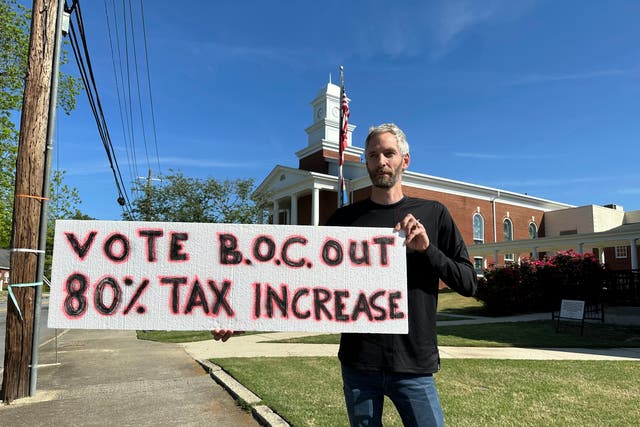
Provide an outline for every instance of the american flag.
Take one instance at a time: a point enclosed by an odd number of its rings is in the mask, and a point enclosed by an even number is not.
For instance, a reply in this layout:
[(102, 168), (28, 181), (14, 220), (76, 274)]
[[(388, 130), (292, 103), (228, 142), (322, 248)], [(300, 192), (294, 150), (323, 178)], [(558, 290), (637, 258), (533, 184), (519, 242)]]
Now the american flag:
[(341, 91), (341, 130), (340, 134), (339, 161), (341, 167), (344, 163), (344, 152), (347, 148), (348, 134), (348, 119), (350, 115), (349, 105), (349, 100), (347, 97), (343, 87)]
[(344, 87), (343, 76), (341, 67), (340, 81), (341, 85), (340, 131), (339, 138), (339, 175), (338, 179), (339, 183), (338, 206), (341, 207), (348, 204), (348, 194), (346, 188), (346, 182), (343, 174), (344, 154), (348, 144), (348, 119), (350, 115), (349, 100), (346, 95)]

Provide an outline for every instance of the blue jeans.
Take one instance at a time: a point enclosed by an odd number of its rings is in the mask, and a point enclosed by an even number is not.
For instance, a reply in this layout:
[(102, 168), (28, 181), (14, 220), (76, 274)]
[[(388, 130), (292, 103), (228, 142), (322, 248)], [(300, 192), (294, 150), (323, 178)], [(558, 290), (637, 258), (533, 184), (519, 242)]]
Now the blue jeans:
[(382, 410), (385, 395), (389, 397), (396, 407), (405, 427), (414, 426), (418, 427), (437, 426), (444, 426), (444, 419), (433, 376), (420, 374), (409, 374), (378, 371), (364, 371), (342, 364), (342, 372), (345, 400), (351, 427), (358, 426), (377, 427), (382, 425)]

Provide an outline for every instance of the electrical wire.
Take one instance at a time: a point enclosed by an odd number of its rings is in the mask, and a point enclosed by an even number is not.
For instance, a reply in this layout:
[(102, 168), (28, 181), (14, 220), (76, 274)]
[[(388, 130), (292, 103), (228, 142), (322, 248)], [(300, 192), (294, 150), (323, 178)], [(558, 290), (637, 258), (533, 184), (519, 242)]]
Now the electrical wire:
[[(117, 10), (115, 0), (112, 0), (114, 21), (116, 32), (115, 36), (111, 35), (111, 25), (107, 27), (112, 46), (115, 37), (118, 47), (118, 60), (121, 76), (123, 68), (126, 64), (126, 89), (122, 89), (122, 98), (126, 99), (121, 102), (126, 108), (127, 127), (129, 131), (131, 145), (127, 145), (127, 153), (131, 152), (132, 164), (130, 162), (131, 182), (141, 178), (137, 172), (137, 155), (135, 131), (140, 132), (144, 143), (144, 152), (147, 169), (151, 171), (151, 148), (148, 137), (149, 133), (147, 116), (143, 110), (143, 91), (141, 80), (146, 77), (146, 87), (149, 98), (148, 104), (151, 115), (151, 123), (153, 134), (154, 148), (158, 174), (162, 174), (160, 166), (155, 113), (151, 83), (146, 25), (144, 14), (144, 6), (141, 1), (139, 11), (135, 8), (130, 0), (124, 0), (120, 1), (121, 9)], [(139, 44), (135, 33), (142, 30), (144, 54), (144, 62), (139, 61)], [(134, 105), (134, 99), (138, 100), (139, 128), (133, 117)], [(146, 74), (142, 78), (139, 72), (143, 62), (146, 67)], [(120, 49), (120, 35), (123, 39), (125, 53), (123, 56)], [(142, 29), (135, 23), (139, 14)], [(119, 80), (124, 88), (125, 82), (124, 76)], [(112, 62), (117, 62), (112, 48)], [(133, 186), (134, 197), (136, 197), (137, 186)], [(121, 20), (121, 31), (118, 31), (118, 24)], [(104, 10), (109, 21), (109, 12)], [(135, 77), (135, 84), (131, 82)]]
[[(134, 22), (134, 9), (130, 0), (126, 0), (122, 0), (120, 12), (116, 7), (116, 0), (110, 0), (113, 7), (113, 24), (115, 28), (115, 36), (113, 33), (107, 0), (104, 0), (105, 15), (118, 101), (118, 105), (130, 178), (130, 182), (135, 182), (138, 176), (137, 167), (134, 110), (133, 99), (137, 98), (140, 122), (146, 160), (149, 171), (151, 171), (150, 149), (148, 143), (142, 101), (142, 94), (138, 62), (138, 56)], [(101, 139), (111, 168), (118, 193), (118, 201), (130, 218), (133, 218), (131, 204), (118, 162), (99, 96), (87, 45), (84, 23), (78, 0), (72, 0), (71, 8), (65, 4), (66, 11), (75, 11), (75, 24), (71, 22), (69, 36), (73, 52), (97, 127)], [(143, 1), (140, 0), (140, 17), (142, 26), (144, 54), (144, 65), (146, 69), (146, 88), (148, 92), (156, 162), (159, 174), (161, 175), (155, 114), (149, 64), (149, 51)], [(124, 48), (121, 49), (120, 32), (118, 28), (120, 19)], [(135, 78), (135, 87), (131, 80)], [(135, 190), (136, 186), (130, 187)], [(126, 72), (122, 69), (126, 67)]]
[(156, 159), (158, 170), (158, 172), (161, 176), (162, 172), (160, 166), (159, 154), (157, 137), (156, 126), (156, 121), (155, 116), (151, 82), (148, 51), (147, 34), (145, 20), (145, 15), (144, 11), (143, 0), (140, 0), (141, 19), (143, 36), (146, 67), (148, 88), (151, 115), (155, 149), (156, 155)]
[(128, 29), (126, 9), (125, 4), (125, 0), (122, 0), (123, 32), (124, 39), (126, 71), (127, 79), (127, 91), (128, 105), (127, 103), (129, 117), (128, 120), (132, 157), (133, 163), (132, 161), (131, 167), (133, 168), (134, 176), (138, 176), (136, 152), (135, 147), (135, 136), (133, 126), (133, 111), (131, 95), (131, 75), (129, 57), (129, 50)]
[(124, 95), (124, 89), (120, 83), (124, 84), (124, 80), (121, 57), (120, 40), (117, 34), (119, 34), (118, 27), (118, 20), (117, 18), (115, 0), (111, 0), (114, 12), (113, 16), (117, 54), (118, 62), (117, 60), (118, 68), (116, 65), (116, 55), (114, 51), (114, 45), (111, 28), (109, 15), (108, 11), (107, 0), (104, 0), (105, 12), (105, 17), (110, 48), (111, 52), (112, 64), (118, 102), (118, 107), (126, 156), (129, 173), (130, 182), (134, 182), (135, 178), (132, 166), (133, 163), (129, 148), (130, 144), (127, 131), (129, 127), (125, 119), (129, 118), (123, 113)]
[[(118, 194), (118, 202), (131, 219), (133, 216), (133, 211), (120, 170), (108, 129), (97, 87), (89, 55), (84, 27), (80, 5), (78, 1), (74, 0), (71, 7), (67, 7), (65, 0), (65, 9), (69, 12), (75, 12), (76, 23), (78, 27), (77, 34), (75, 26), (71, 20), (69, 36), (73, 53), (87, 94), (89, 102), (113, 174), (116, 187)], [(81, 50), (80, 42), (83, 45)]]
[(133, 13), (132, 9), (131, 0), (128, 1), (129, 7), (129, 12), (131, 16), (130, 22), (131, 28), (131, 32), (133, 52), (133, 56), (135, 77), (139, 111), (141, 124), (140, 128), (142, 133), (145, 156), (147, 164), (148, 169), (151, 169), (151, 165), (149, 159), (148, 147), (147, 143), (145, 123), (144, 120), (144, 116), (142, 108), (142, 104), (140, 86), (139, 70), (138, 63), (137, 47), (135, 32), (133, 26)]

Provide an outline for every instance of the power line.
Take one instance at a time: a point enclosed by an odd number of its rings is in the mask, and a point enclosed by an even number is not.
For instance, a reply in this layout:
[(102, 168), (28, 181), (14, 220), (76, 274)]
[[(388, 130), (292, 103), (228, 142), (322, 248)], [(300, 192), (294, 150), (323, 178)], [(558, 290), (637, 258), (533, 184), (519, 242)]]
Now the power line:
[[(130, 151), (128, 146), (127, 154), (131, 153), (130, 174), (133, 183), (138, 173), (136, 136), (140, 131), (144, 144), (144, 152), (147, 169), (152, 169), (151, 162), (151, 151), (155, 150), (155, 161), (157, 165), (157, 173), (162, 174), (160, 164), (157, 135), (156, 122), (150, 73), (149, 53), (144, 12), (144, 6), (141, 0), (139, 10), (135, 8), (130, 0), (121, 0), (120, 9), (116, 8), (115, 0), (112, 0), (114, 21), (116, 29), (115, 36), (111, 34), (111, 27), (108, 22), (109, 37), (113, 46), (113, 38), (117, 40), (120, 71), (126, 66), (126, 89), (124, 89), (125, 81), (124, 76), (119, 80), (123, 88), (121, 93), (125, 101), (120, 103), (126, 107), (127, 128), (130, 138)], [(149, 121), (142, 100), (147, 94), (143, 94), (143, 85), (141, 80), (146, 78), (146, 86), (149, 99), (148, 103), (151, 117)], [(134, 101), (138, 101), (139, 124), (134, 118)], [(149, 122), (151, 123), (153, 134), (153, 149), (149, 142)], [(138, 53), (141, 46), (144, 50), (144, 60), (139, 62)], [(120, 50), (120, 37), (123, 37), (124, 56)], [(142, 42), (135, 36), (138, 31), (142, 31)], [(146, 74), (141, 75), (141, 66), (146, 66)], [(112, 47), (112, 62), (116, 63), (115, 54)], [(118, 32), (118, 23), (121, 19), (121, 26)], [(107, 21), (110, 15), (106, 10)], [(141, 25), (136, 24), (139, 18)], [(132, 190), (136, 191), (135, 185)], [(131, 81), (135, 78), (135, 82)]]
[[(113, 174), (115, 183), (118, 193), (118, 202), (128, 214), (132, 217), (132, 210), (128, 195), (124, 184), (107, 125), (99, 95), (89, 55), (80, 5), (78, 1), (74, 0), (71, 7), (67, 7), (65, 0), (65, 11), (70, 12), (76, 11), (75, 17), (79, 35), (76, 33), (76, 29), (72, 21), (70, 21), (70, 28), (69, 37), (74, 55), (88, 98), (91, 109)], [(81, 50), (80, 42), (83, 45)]]
[[(114, 23), (118, 63), (118, 67), (116, 67), (116, 56), (114, 52), (114, 46), (108, 10), (107, 4), (107, 0), (104, 0), (105, 10), (105, 17), (110, 48), (115, 82), (118, 101), (118, 108), (119, 112), (125, 151), (126, 154), (130, 181), (133, 182), (135, 178), (132, 167), (133, 161), (130, 154), (128, 134), (127, 132), (129, 128), (128, 123), (125, 128), (125, 117), (128, 118), (123, 112), (123, 108), (124, 88), (121, 88), (120, 82), (124, 83), (124, 79), (122, 67), (120, 43), (118, 27), (118, 20), (116, 14), (115, 0), (112, 0), (114, 13), (113, 19)], [(119, 70), (120, 80), (118, 77), (118, 69)]]
[[(118, 10), (115, 0), (110, 1), (114, 12), (110, 13), (108, 2), (104, 0), (105, 16), (118, 102), (118, 107), (123, 134), (129, 174), (131, 183), (135, 182), (135, 177), (139, 175), (137, 170), (138, 166), (136, 144), (136, 131), (142, 132), (147, 166), (151, 171), (150, 147), (147, 140), (148, 129), (145, 123), (145, 114), (142, 103), (142, 89), (141, 78), (147, 78), (146, 86), (148, 92), (155, 151), (155, 160), (158, 171), (161, 175), (157, 136), (156, 122), (150, 74), (149, 53), (143, 2), (140, 0), (140, 12), (141, 28), (135, 25), (134, 8), (130, 0), (122, 0)], [(89, 101), (90, 106), (112, 170), (119, 198), (131, 218), (132, 207), (126, 189), (131, 185), (125, 185), (101, 104), (88, 51), (85, 29), (78, 1), (73, 0), (70, 10), (76, 10), (76, 24), (71, 24), (70, 37), (74, 54)], [(146, 77), (140, 77), (135, 29), (142, 31), (144, 52), (144, 65), (146, 69)], [(134, 118), (134, 98), (138, 104), (140, 129), (136, 126)]]
[(135, 137), (133, 129), (133, 115), (131, 93), (131, 77), (129, 57), (129, 50), (128, 29), (126, 9), (125, 4), (125, 0), (122, 0), (123, 32), (124, 37), (125, 57), (127, 81), (127, 90), (128, 106), (129, 122), (128, 120), (133, 163), (132, 162), (133, 175), (135, 176), (139, 175), (137, 168), (137, 162), (135, 146)]
[(129, 7), (129, 12), (131, 16), (130, 22), (131, 28), (131, 32), (133, 52), (133, 56), (135, 76), (137, 93), (138, 102), (138, 106), (140, 117), (141, 129), (143, 140), (145, 156), (148, 168), (151, 169), (149, 158), (146, 134), (144, 116), (142, 109), (141, 93), (140, 88), (140, 81), (138, 69), (137, 50), (137, 46), (134, 28), (133, 27), (133, 14), (132, 9), (131, 0), (128, 1)]
[(142, 26), (142, 30), (144, 38), (144, 46), (146, 66), (147, 77), (150, 106), (151, 113), (154, 142), (156, 154), (156, 160), (158, 168), (158, 173), (162, 174), (160, 166), (159, 154), (157, 138), (156, 125), (156, 121), (155, 117), (150, 74), (149, 59), (148, 51), (147, 34), (145, 20), (144, 16), (145, 16), (143, 4), (143, 0), (140, 0), (140, 5)]

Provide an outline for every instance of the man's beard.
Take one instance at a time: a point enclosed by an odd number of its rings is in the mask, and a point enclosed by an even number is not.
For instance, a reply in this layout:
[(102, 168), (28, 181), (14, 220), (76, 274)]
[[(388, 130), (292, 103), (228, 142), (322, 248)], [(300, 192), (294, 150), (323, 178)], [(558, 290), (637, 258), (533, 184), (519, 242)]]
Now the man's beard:
[(373, 185), (378, 188), (388, 189), (393, 187), (397, 183), (401, 176), (402, 172), (402, 164), (399, 167), (392, 171), (391, 175), (386, 174), (380, 175), (378, 174), (378, 170), (373, 171), (369, 169), (368, 170), (369, 175)]

